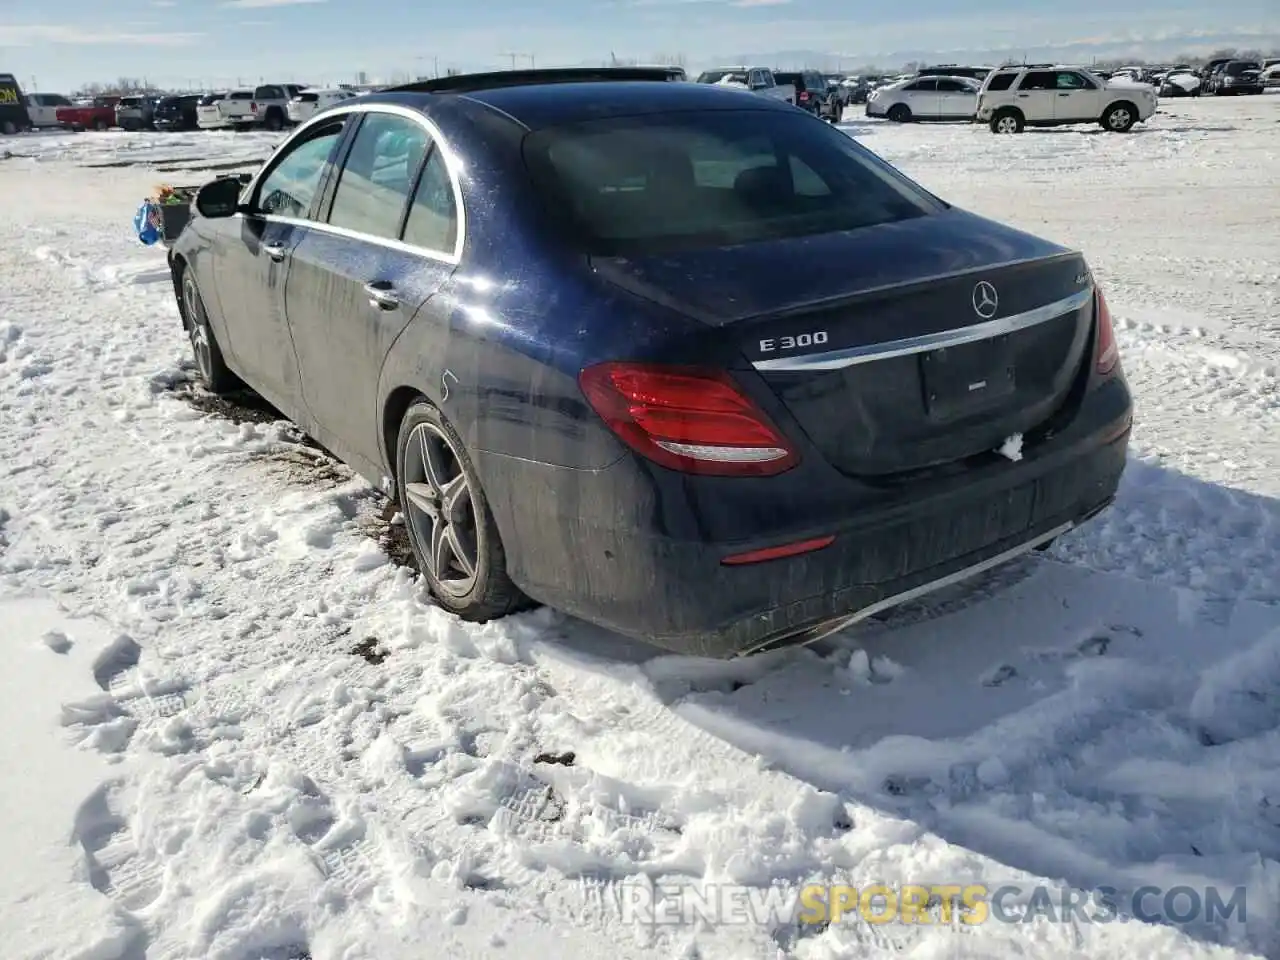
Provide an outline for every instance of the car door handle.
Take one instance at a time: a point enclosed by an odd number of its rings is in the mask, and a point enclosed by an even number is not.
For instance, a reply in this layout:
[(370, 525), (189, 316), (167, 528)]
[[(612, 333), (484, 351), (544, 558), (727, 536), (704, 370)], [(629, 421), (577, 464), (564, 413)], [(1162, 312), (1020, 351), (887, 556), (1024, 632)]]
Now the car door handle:
[(401, 304), (393, 286), (383, 282), (372, 282), (364, 285), (364, 291), (368, 295), (370, 305), (378, 309), (387, 310), (395, 309)]
[(1061, 92), (1057, 94), (1060, 97), (1066, 97), (1070, 96), (1070, 92)]
[(1031, 95), (1028, 93), (1019, 93), (1017, 96), (1020, 98), (1027, 98)]
[(276, 243), (265, 243), (262, 248), (273, 261), (279, 262), (283, 260), (286, 254), (285, 248), (282, 244)]

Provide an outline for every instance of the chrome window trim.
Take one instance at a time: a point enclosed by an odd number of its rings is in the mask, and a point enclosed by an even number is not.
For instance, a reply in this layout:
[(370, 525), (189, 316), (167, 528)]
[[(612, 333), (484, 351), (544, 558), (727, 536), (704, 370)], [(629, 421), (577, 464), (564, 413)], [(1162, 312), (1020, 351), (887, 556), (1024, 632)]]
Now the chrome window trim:
[[(462, 165), (435, 123), (419, 111), (398, 104), (366, 103), (328, 107), (303, 122), (287, 140), (281, 144), (241, 193), (241, 201), (246, 202), (254, 196), (276, 157), (306, 135), (312, 128), (348, 115), (372, 113), (385, 113), (413, 121), (424, 128), (444, 160), (451, 185), (457, 214), (457, 234), (452, 252), (440, 251), (307, 219), (268, 214), (253, 215), (256, 219), (304, 227), (337, 236), (372, 243), (386, 248), (456, 266), (461, 262), (466, 239), (467, 221), (460, 180)], [(236, 217), (244, 218), (247, 214), (237, 212)]]
[(1094, 285), (1090, 286), (1067, 297), (1024, 312), (951, 330), (913, 337), (798, 356), (790, 356), (754, 361), (752, 365), (757, 371), (826, 371), (840, 369), (855, 365), (957, 346), (1015, 332), (1049, 321), (1085, 306), (1094, 296)]

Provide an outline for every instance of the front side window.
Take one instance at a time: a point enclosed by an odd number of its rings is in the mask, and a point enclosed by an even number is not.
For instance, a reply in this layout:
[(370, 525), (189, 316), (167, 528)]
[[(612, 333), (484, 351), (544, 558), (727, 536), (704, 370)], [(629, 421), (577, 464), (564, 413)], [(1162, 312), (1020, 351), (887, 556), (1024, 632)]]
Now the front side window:
[(628, 117), (585, 122), (535, 131), (525, 139), (525, 159), (550, 215), (568, 222), (571, 236), (591, 253), (620, 256), (773, 240), (857, 229), (926, 215), (946, 208), (887, 164), (829, 125), (816, 124), (799, 112), (735, 110)]
[(308, 217), (311, 207), (344, 129), (344, 119), (322, 127), (302, 142), (288, 147), (287, 151), (264, 178), (258, 187), (256, 207), (261, 213), (302, 219)]
[(1093, 84), (1081, 74), (1074, 72), (1063, 72), (1057, 74), (1056, 84), (1058, 89), (1067, 91), (1076, 90), (1084, 90), (1093, 89)]
[(361, 124), (340, 175), (328, 221), (331, 225), (386, 239), (398, 239), (403, 214), (417, 174), (429, 144), (429, 135), (422, 125), (401, 116), (379, 113), (368, 113)]

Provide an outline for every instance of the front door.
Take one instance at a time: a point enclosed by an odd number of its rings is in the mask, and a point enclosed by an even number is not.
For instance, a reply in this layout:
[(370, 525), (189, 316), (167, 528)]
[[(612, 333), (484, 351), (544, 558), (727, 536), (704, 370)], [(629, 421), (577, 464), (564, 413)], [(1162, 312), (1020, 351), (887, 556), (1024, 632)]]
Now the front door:
[(457, 197), (453, 180), (425, 125), (402, 115), (374, 110), (366, 111), (337, 174), (323, 222), (308, 230), (294, 251), (286, 291), (286, 310), (299, 361), (303, 393), (312, 416), (335, 447), (374, 466), (380, 461), (378, 387), (383, 362), (393, 343), (426, 301), (446, 282), (459, 260)]
[(216, 285), (230, 351), (244, 376), (270, 400), (292, 414), (299, 405), (301, 394), (296, 358), (284, 310), (285, 285), (295, 247), (303, 235), (344, 132), (344, 118), (335, 118), (334, 122), (310, 130), (277, 156), (248, 199), (249, 212), (240, 216), (238, 232), (233, 231), (217, 261)]
[(1056, 76), (1055, 120), (1062, 123), (1073, 122), (1089, 122), (1098, 120), (1102, 110), (1098, 88), (1092, 81), (1079, 72), (1073, 71), (1059, 71)]

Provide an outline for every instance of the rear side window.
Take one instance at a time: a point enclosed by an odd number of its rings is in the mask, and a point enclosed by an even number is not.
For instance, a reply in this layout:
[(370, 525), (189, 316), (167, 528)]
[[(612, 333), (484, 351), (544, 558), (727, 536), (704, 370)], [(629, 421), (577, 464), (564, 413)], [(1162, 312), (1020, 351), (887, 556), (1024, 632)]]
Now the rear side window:
[(439, 150), (433, 150), (424, 168), (407, 219), (403, 236), (404, 243), (452, 256), (454, 252), (458, 233), (458, 219), (456, 203), (451, 180), (443, 157)]
[(1003, 73), (992, 76), (987, 87), (987, 91), (1006, 91), (1011, 89), (1016, 74), (1010, 73)]
[(361, 124), (340, 175), (328, 220), (331, 225), (390, 240), (398, 239), (403, 214), (420, 166), (429, 144), (429, 135), (421, 125), (403, 117), (389, 114), (368, 113)]
[(236, 91), (227, 95), (225, 99), (234, 100), (252, 100), (254, 95), (252, 91)]
[(525, 138), (525, 158), (551, 216), (565, 219), (580, 244), (595, 254), (620, 256), (790, 238), (854, 229), (926, 215), (946, 207), (845, 135), (798, 112), (735, 110), (614, 118), (540, 130)]

